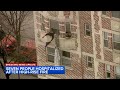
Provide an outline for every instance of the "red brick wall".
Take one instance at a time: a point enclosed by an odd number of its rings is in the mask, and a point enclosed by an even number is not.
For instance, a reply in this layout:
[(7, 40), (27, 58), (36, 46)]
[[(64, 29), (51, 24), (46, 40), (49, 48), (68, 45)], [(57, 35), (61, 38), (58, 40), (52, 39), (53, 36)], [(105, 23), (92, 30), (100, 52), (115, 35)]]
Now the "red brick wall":
[(99, 19), (98, 12), (99, 11), (94, 11), (94, 15), (93, 15), (95, 23), (94, 26), (95, 32), (99, 33), (100, 27), (98, 24)]
[(102, 28), (106, 29), (111, 30), (111, 20), (107, 18), (103, 17), (102, 18)]
[(70, 15), (70, 11), (63, 11), (64, 13), (65, 18), (69, 18)]
[(112, 33), (108, 33), (108, 37), (109, 35), (108, 40), (108, 47), (109, 49), (113, 49), (113, 43), (112, 38), (113, 40), (112, 35)]
[(94, 15), (93, 15), (95, 23), (94, 25), (95, 33), (99, 33), (97, 34), (93, 34), (95, 35), (95, 40), (96, 48), (95, 46), (96, 53), (96, 57), (97, 59), (101, 59), (101, 55), (100, 54), (101, 50), (100, 45), (101, 44), (100, 39), (101, 38), (99, 32), (100, 30), (100, 26), (98, 24), (99, 20), (98, 11), (94, 11)]
[[(93, 70), (88, 69), (87, 65), (86, 56), (83, 55), (82, 58), (82, 69), (81, 67), (83, 76), (84, 79), (94, 79), (95, 77), (94, 68), (93, 66)], [(93, 65), (94, 67), (94, 64)]]
[[(46, 62), (47, 60), (47, 55), (45, 51), (45, 47), (41, 45), (40, 44), (37, 48), (37, 54), (39, 58), (38, 62), (39, 61), (42, 62)], [(41, 62), (41, 64), (42, 64), (42, 63)]]
[(80, 60), (79, 55), (74, 53), (70, 53), (71, 61), (72, 59), (71, 64), (71, 71), (70, 69), (66, 69), (65, 75), (51, 75), (49, 76), (54, 76), (59, 78), (66, 79), (66, 78), (69, 79), (81, 79), (82, 77), (82, 71), (81, 66), (81, 62), (77, 62)]
[(115, 77), (114, 70), (114, 66), (111, 65), (110, 68), (111, 75), (111, 79), (114, 79)]
[(106, 16), (111, 17), (111, 11), (106, 11)]
[(103, 50), (104, 54), (104, 60), (106, 61), (113, 62), (113, 56), (112, 51), (108, 50), (103, 49), (105, 50)]
[(100, 78), (101, 79), (105, 79), (105, 64), (100, 62), (99, 61), (98, 68), (98, 75)]
[[(106, 64), (99, 62), (98, 71), (98, 76), (102, 79), (106, 79), (106, 69), (105, 71)], [(112, 65), (110, 65), (110, 69), (111, 79), (114, 79), (115, 77), (114, 70), (114, 66)]]
[(81, 48), (82, 52), (86, 52), (92, 54), (93, 54), (93, 43), (92, 36), (88, 37), (85, 36), (84, 25), (84, 23), (89, 23), (91, 26), (91, 12), (89, 11), (80, 11), (79, 14), (80, 21), (79, 19), (80, 23), (80, 36), (81, 44)]
[(101, 44), (100, 39), (100, 35), (99, 34), (95, 34), (95, 38), (96, 48), (95, 48), (97, 53), (96, 56), (96, 58), (101, 59), (101, 55), (100, 54), (101, 50), (100, 45)]

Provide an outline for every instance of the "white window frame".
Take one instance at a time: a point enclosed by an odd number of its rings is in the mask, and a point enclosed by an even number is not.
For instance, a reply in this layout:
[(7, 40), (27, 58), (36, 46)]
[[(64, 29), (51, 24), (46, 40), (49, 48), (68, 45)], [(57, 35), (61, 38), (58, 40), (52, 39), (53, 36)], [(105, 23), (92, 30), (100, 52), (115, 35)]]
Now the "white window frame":
[[(108, 48), (108, 34), (109, 33), (105, 32), (103, 32), (104, 42), (104, 47)], [(107, 42), (107, 46), (105, 46), (105, 39)], [(105, 38), (105, 33), (106, 33), (107, 37), (106, 35), (107, 38)]]
[(120, 77), (120, 71), (118, 73), (116, 68), (118, 67), (119, 69), (120, 70), (120, 66), (116, 66), (114, 70), (115, 72), (115, 78), (116, 80), (116, 76), (119, 75)]
[(70, 33), (71, 31), (71, 22), (65, 22), (65, 31), (67, 31), (66, 27), (67, 29), (66, 23), (69, 23), (70, 25), (69, 29), (70, 27)]
[[(110, 66), (111, 65), (106, 64), (105, 70), (106, 78), (107, 79), (110, 79), (111, 77)], [(109, 78), (107, 77), (107, 73), (110, 73), (110, 77)], [(109, 68), (109, 69), (108, 70), (108, 68)]]
[[(113, 34), (113, 49), (115, 50), (119, 50), (115, 48), (114, 47), (114, 43), (120, 43), (120, 41), (118, 42), (119, 41), (114, 41), (114, 35), (115, 35), (117, 34)], [(120, 35), (118, 35), (119, 37), (120, 39)]]
[[(86, 56), (87, 64), (87, 68), (90, 69), (94, 69), (94, 58), (90, 56), (88, 56)], [(91, 66), (90, 68), (88, 63), (91, 63), (92, 64), (92, 68)], [(90, 62), (88, 58), (90, 57), (91, 59), (91, 60)]]
[[(47, 51), (48, 57), (49, 55), (55, 57), (55, 48), (49, 47), (47, 47)], [(49, 53), (48, 48), (54, 49), (54, 55), (53, 53)], [(49, 61), (49, 57), (48, 59), (48, 62), (54, 63), (54, 59), (53, 62)]]
[[(91, 37), (92, 35), (91, 25), (88, 23), (84, 23), (84, 26), (85, 36)], [(89, 31), (90, 32), (90, 36), (86, 34), (88, 33), (85, 32)], [(89, 29), (86, 28), (88, 24), (89, 28)]]
[[(64, 65), (62, 62), (63, 60), (62, 59), (68, 59), (66, 60), (70, 61), (70, 65), (71, 64), (71, 58), (69, 57), (70, 58), (63, 56), (63, 55), (61, 55), (62, 57), (61, 58), (61, 65), (63, 65), (69, 68), (70, 67), (72, 67), (70, 66), (72, 65), (68, 66)], [(61, 54), (64, 52), (62, 51), (61, 51)], [(66, 52), (68, 52), (68, 51), (64, 51)], [(71, 52), (69, 52), (69, 53), (70, 53)]]

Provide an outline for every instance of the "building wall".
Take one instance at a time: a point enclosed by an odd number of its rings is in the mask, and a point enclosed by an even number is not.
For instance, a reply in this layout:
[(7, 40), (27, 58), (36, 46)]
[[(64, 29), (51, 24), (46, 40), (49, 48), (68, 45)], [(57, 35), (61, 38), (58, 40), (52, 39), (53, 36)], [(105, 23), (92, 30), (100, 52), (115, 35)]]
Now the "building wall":
[[(35, 11), (33, 12), (34, 20), (35, 38), (37, 50), (37, 59), (38, 65), (55, 65), (52, 63), (48, 62), (47, 52), (45, 50), (45, 43), (43, 43), (38, 35), (40, 32), (41, 34), (41, 15), (45, 16), (44, 17), (45, 28), (45, 32), (49, 32), (50, 30), (50, 19), (56, 20), (59, 21), (59, 25), (60, 35), (59, 39), (64, 39), (65, 37), (65, 21), (71, 21), (71, 26), (72, 38), (76, 39), (77, 41), (76, 49), (74, 50), (66, 50), (70, 52), (71, 62), (71, 68), (66, 68), (66, 74), (64, 75), (40, 75), (37, 77), (42, 78), (40, 77), (47, 78), (54, 78), (71, 79), (69, 78), (76, 79), (80, 79), (78, 78), (87, 79), (95, 79), (93, 78), (100, 79), (105, 79), (106, 77), (106, 65), (110, 65), (110, 67), (111, 79), (115, 78), (115, 72), (114, 70), (115, 66), (118, 66), (118, 63), (115, 63), (115, 55), (117, 55), (113, 49), (113, 45), (112, 43), (113, 37), (113, 33), (117, 34), (119, 33), (114, 30), (114, 32), (112, 28), (113, 26), (113, 20), (114, 20), (111, 16), (111, 12), (109, 11), (107, 11), (106, 15), (102, 15), (102, 11), (59, 11), (59, 13), (58, 17), (55, 16), (51, 13), (53, 12), (49, 13), (46, 11)], [(92, 34), (91, 36), (85, 36), (84, 23), (88, 23), (91, 26)], [(93, 57), (94, 61), (93, 62), (93, 69), (89, 69), (87, 66), (86, 56), (90, 56)], [(103, 32), (108, 32), (108, 48), (104, 47), (103, 38)], [(50, 45), (48, 46), (53, 47), (54, 47), (55, 44), (54, 39)]]

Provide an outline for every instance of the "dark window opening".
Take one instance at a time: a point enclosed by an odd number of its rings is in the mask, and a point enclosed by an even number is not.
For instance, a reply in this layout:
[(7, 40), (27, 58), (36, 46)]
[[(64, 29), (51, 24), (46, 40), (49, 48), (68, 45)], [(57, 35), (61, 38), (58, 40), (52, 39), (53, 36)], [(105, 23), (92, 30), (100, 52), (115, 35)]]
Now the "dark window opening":
[(120, 18), (120, 11), (111, 11), (112, 13), (112, 17), (119, 18)]
[(70, 52), (62, 51), (62, 56), (70, 58)]
[(55, 33), (59, 33), (59, 25), (58, 21), (54, 20), (50, 20), (50, 30), (54, 32)]
[(110, 72), (105, 73), (107, 74), (107, 78), (110, 78), (111, 75)]
[(84, 26), (85, 31), (85, 35), (90, 36), (91, 36), (91, 29), (90, 25), (85, 23)]

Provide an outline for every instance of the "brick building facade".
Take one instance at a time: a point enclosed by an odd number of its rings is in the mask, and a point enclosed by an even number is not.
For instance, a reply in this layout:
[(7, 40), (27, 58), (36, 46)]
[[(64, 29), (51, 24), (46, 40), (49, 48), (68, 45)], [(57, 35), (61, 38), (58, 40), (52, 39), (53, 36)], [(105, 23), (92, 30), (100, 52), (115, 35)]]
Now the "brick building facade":
[[(46, 33), (50, 31), (53, 27), (54, 29), (59, 30), (59, 34), (60, 48), (61, 56), (60, 65), (64, 65), (66, 67), (66, 71), (65, 75), (38, 75), (39, 78), (48, 78), (75, 79), (111, 79), (120, 78), (120, 11), (34, 11), (33, 13), (34, 19), (34, 23), (35, 37), (37, 53), (37, 61), (38, 65), (55, 65), (54, 54), (55, 56), (55, 41), (54, 39), (45, 51), (45, 43), (41, 40), (41, 36)], [(67, 31), (71, 32), (71, 36), (70, 39), (66, 38), (66, 32), (69, 32)]]

